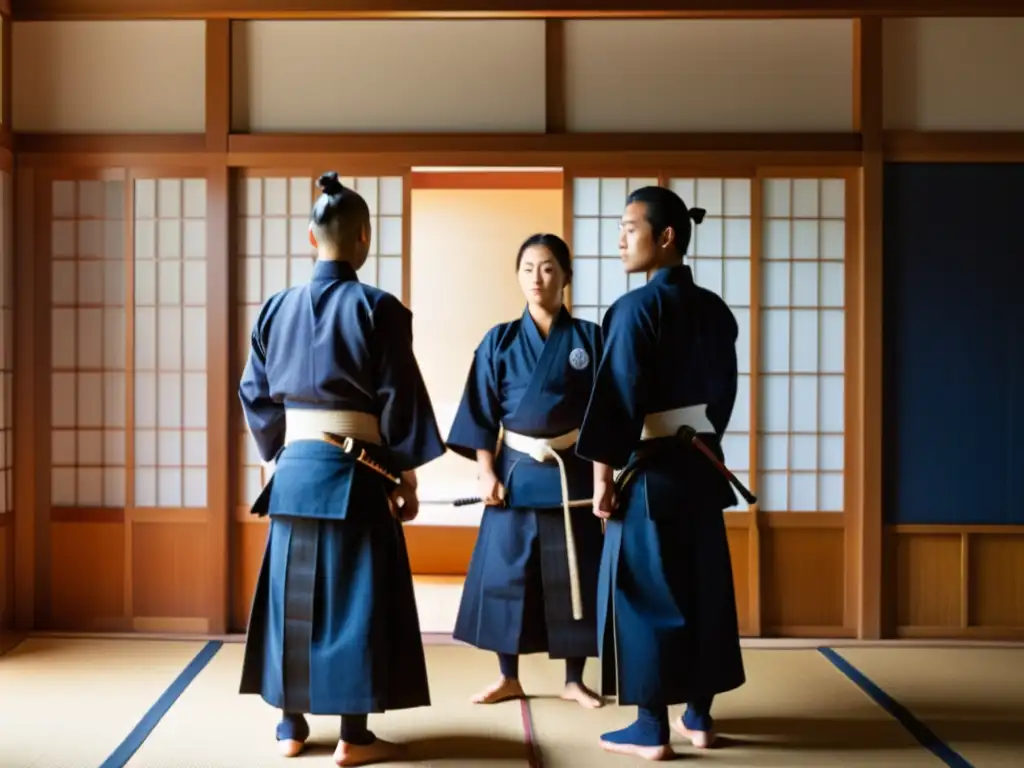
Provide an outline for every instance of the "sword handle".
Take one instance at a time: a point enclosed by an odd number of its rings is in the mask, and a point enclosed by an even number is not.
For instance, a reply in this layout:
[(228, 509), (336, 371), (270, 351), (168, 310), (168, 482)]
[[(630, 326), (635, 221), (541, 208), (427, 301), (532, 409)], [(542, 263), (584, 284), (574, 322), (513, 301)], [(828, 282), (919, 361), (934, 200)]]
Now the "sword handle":
[(452, 502), (453, 506), (458, 507), (480, 503), (484, 500), (480, 497), (467, 497), (463, 498), (456, 499)]
[(755, 505), (758, 500), (718, 458), (714, 453), (697, 435), (696, 431), (689, 427), (683, 427), (680, 431), (681, 436), (688, 440), (701, 451), (726, 478), (749, 505)]

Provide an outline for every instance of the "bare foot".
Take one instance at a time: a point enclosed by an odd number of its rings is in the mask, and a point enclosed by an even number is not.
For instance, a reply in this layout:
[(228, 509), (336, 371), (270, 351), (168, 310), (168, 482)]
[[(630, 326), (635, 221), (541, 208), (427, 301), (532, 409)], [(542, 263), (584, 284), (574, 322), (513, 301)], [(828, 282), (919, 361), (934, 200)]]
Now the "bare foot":
[(715, 733), (712, 731), (692, 731), (686, 728), (681, 717), (672, 720), (672, 728), (678, 733), (690, 741), (693, 746), (698, 749), (706, 749), (711, 747), (715, 740)]
[(501, 677), (498, 682), (477, 694), (471, 698), (471, 702), (477, 704), (493, 704), (512, 699), (518, 699), (525, 698), (525, 694), (518, 679), (512, 679)]
[(365, 745), (350, 744), (343, 741), (339, 741), (333, 756), (334, 763), (339, 766), (356, 766), (374, 763), (383, 763), (401, 759), (405, 756), (406, 751), (404, 745), (388, 742), (377, 737), (371, 744)]
[(291, 739), (277, 741), (278, 748), (281, 755), (287, 758), (297, 757), (303, 750), (305, 745), (304, 742)]
[(560, 697), (562, 700), (573, 701), (586, 708), (600, 708), (604, 706), (604, 702), (603, 698), (583, 685), (578, 683), (567, 683)]
[(664, 745), (653, 747), (649, 747), (626, 744), (619, 744), (601, 740), (601, 747), (606, 751), (618, 754), (638, 757), (645, 760), (652, 761), (660, 761), (675, 759), (675, 754), (670, 745)]

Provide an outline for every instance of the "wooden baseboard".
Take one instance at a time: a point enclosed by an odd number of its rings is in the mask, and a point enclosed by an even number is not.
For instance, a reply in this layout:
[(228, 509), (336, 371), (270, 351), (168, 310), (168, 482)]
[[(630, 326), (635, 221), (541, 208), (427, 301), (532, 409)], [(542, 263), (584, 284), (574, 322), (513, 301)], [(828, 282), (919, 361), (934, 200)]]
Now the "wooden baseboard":
[(960, 642), (970, 640), (995, 641), (1010, 641), (1017, 642), (1024, 641), (1024, 627), (994, 627), (988, 626), (952, 627), (906, 626), (896, 628), (896, 636), (902, 639), (909, 640), (935, 639)]

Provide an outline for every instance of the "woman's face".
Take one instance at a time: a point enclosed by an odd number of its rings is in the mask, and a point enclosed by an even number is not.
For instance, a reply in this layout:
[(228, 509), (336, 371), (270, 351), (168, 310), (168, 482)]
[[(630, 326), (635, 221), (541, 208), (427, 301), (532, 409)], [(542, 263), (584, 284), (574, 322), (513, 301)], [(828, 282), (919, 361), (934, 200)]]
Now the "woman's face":
[(562, 294), (566, 281), (564, 272), (550, 251), (545, 246), (531, 246), (525, 250), (519, 265), (518, 274), (520, 286), (528, 303), (553, 311), (561, 306), (563, 298)]

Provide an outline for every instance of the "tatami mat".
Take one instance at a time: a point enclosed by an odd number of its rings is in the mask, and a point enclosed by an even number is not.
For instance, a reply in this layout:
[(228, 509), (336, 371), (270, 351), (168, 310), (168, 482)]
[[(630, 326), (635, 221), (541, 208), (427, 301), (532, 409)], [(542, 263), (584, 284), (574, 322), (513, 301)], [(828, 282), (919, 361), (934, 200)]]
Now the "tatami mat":
[(29, 638), (0, 658), (0, 767), (5, 768), (96, 768), (111, 754), (206, 643), (198, 642)]
[[(115, 750), (206, 644), (201, 642), (105, 639), (31, 638), (0, 658), (0, 768), (96, 768)], [(819, 652), (811, 649), (746, 649), (744, 655), (749, 681), (740, 689), (717, 698), (714, 711), (725, 747), (698, 754), (708, 766), (941, 766), (943, 761), (916, 741), (913, 735)], [(950, 747), (975, 768), (1024, 767), (1024, 649), (843, 648), (840, 655), (924, 723)], [(260, 768), (283, 765), (329, 768), (338, 733), (338, 717), (310, 717), (313, 734), (306, 754), (297, 761), (278, 757), (273, 733), (280, 714), (256, 697), (237, 694), (243, 649), (240, 643), (224, 644), (168, 711), (128, 763), (129, 768)], [(371, 726), (381, 737), (410, 744), (409, 762), (394, 765), (525, 768), (531, 765), (521, 702), (474, 707), (467, 698), (497, 678), (495, 655), (458, 645), (426, 645), (433, 706), (371, 717)], [(530, 698), (528, 711), (533, 748), (543, 768), (627, 768), (639, 762), (603, 752), (598, 745), (599, 734), (631, 723), (636, 709), (609, 704), (601, 710), (587, 710), (557, 698), (564, 680), (564, 664), (536, 655), (522, 658), (521, 677)], [(589, 686), (598, 687), (597, 662), (589, 660), (585, 677)], [(676, 736), (672, 742), (683, 757), (698, 755)]]
[(843, 648), (839, 653), (931, 730), (939, 738), (976, 768), (1021, 768), (1024, 764), (1024, 648)]
[[(744, 650), (748, 682), (739, 689), (716, 698), (713, 711), (724, 748), (699, 753), (704, 764), (722, 766), (922, 766), (939, 766), (943, 764), (920, 747), (908, 733), (815, 650)], [(631, 760), (601, 751), (598, 744), (600, 733), (627, 726), (635, 718), (636, 708), (611, 705), (592, 712), (554, 698), (537, 698), (531, 702), (534, 732), (541, 749), (544, 768), (567, 768), (584, 765), (588, 768), (630, 766)], [(524, 684), (531, 687), (530, 692), (555, 694), (560, 689), (563, 673), (562, 665), (536, 656), (522, 662)], [(695, 750), (673, 733), (673, 745), (681, 755), (695, 755)], [(597, 664), (590, 662), (585, 677), (589, 685), (597, 685)], [(670, 714), (678, 717), (682, 708), (674, 707)]]
[[(128, 764), (129, 768), (269, 768), (276, 765), (327, 768), (334, 766), (331, 757), (340, 733), (338, 717), (309, 717), (312, 734), (305, 754), (297, 760), (282, 759), (276, 752), (274, 733), (280, 714), (257, 697), (237, 694), (243, 650), (242, 644), (226, 644), (199, 675)], [(480, 681), (493, 678), (495, 671), (493, 656), (463, 646), (426, 646), (433, 706), (370, 717), (370, 728), (382, 738), (409, 743), (411, 762), (389, 764), (456, 767), (486, 766), (523, 768), (527, 763), (520, 706), (475, 707), (467, 702)]]

